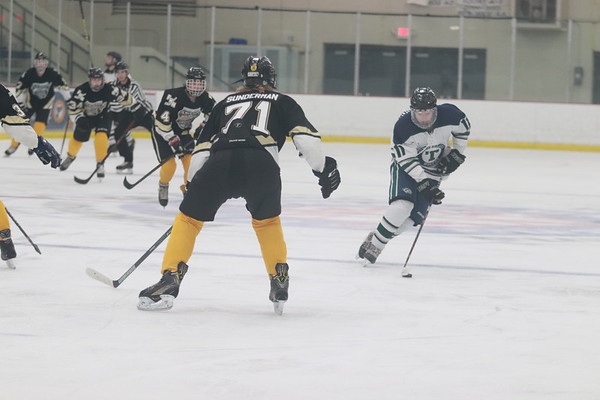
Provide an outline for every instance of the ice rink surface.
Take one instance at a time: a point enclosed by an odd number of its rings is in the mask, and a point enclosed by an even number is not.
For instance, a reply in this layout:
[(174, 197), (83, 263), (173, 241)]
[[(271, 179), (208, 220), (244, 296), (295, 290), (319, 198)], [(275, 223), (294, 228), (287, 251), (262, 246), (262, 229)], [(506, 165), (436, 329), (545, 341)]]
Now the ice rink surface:
[[(600, 221), (599, 153), (468, 148), (466, 163), (442, 185), (447, 198), (431, 212), (410, 260), (414, 279), (403, 279), (399, 273), (418, 229), (411, 230), (391, 241), (375, 266), (363, 268), (353, 258), (365, 235), (376, 227), (387, 204), (389, 153), (387, 145), (325, 143), (326, 152), (338, 160), (343, 183), (330, 199), (323, 200), (310, 169), (288, 142), (280, 156), (283, 184), (283, 224), (290, 264), (290, 297), (282, 317), (275, 315), (268, 299), (268, 280), (244, 201), (230, 200), (200, 234), (174, 309), (165, 313), (141, 312), (136, 309), (138, 291), (158, 281), (165, 242), (116, 290), (89, 278), (84, 271), (89, 266), (116, 280), (170, 227), (180, 202), (181, 164), (170, 187), (170, 204), (164, 209), (157, 203), (158, 173), (128, 191), (114, 170), (121, 157), (108, 158), (106, 179), (79, 186), (72, 176), (87, 177), (95, 167), (92, 142), (85, 144), (76, 160), (67, 172), (52, 171), (22, 149), (9, 158), (0, 157), (1, 184), (0, 199), (43, 252), (39, 256), (13, 223), (12, 231), (18, 254), (16, 271), (0, 265), (0, 399), (156, 399), (417, 400), (566, 400), (596, 400), (600, 398)], [(157, 164), (150, 140), (137, 140), (134, 181)], [(9, 143), (1, 140), (2, 152)], [(61, 140), (51, 140), (58, 149)]]

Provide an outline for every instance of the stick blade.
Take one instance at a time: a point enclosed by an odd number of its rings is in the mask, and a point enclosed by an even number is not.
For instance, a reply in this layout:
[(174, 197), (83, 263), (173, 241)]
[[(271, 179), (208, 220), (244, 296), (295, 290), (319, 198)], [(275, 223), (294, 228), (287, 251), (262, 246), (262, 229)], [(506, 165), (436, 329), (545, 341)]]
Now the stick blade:
[(114, 288), (118, 287), (114, 284), (114, 281), (97, 271), (91, 268), (86, 268), (86, 274), (93, 279), (94, 279), (105, 284)]
[[(76, 176), (74, 176), (74, 180), (76, 183), (83, 184), (87, 184), (91, 179), (91, 177), (87, 179), (83, 179), (79, 178)], [(93, 173), (92, 176), (93, 178)]]
[(135, 185), (130, 183), (127, 179), (127, 177), (124, 177), (123, 184), (127, 189), (132, 189)]
[(35, 250), (37, 253), (42, 254), (40, 249), (39, 248), (36, 244), (33, 244), (33, 246)]

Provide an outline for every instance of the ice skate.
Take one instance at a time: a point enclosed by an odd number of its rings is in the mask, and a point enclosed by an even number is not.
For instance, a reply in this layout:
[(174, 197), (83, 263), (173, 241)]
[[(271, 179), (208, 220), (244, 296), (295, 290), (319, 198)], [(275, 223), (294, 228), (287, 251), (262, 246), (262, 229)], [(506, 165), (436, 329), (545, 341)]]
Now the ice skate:
[(189, 267), (183, 262), (179, 262), (178, 267), (176, 272), (170, 271), (165, 271), (159, 282), (141, 291), (139, 295), (139, 301), (137, 307), (139, 310), (148, 311), (157, 311), (168, 310), (173, 307), (173, 300), (177, 297), (182, 279), (183, 279)]
[(6, 261), (8, 267), (15, 270), (15, 266), (13, 260), (17, 256), (13, 241), (10, 236), (10, 232), (9, 228), (4, 230), (0, 231), (0, 256), (3, 261)]
[(20, 143), (15, 146), (14, 147), (11, 143), (11, 146), (5, 150), (4, 155), (5, 153), (5, 157), (9, 157), (11, 155), (15, 153), (18, 148), (20, 144)]
[(159, 182), (159, 191), (158, 196), (159, 204), (164, 207), (166, 207), (168, 203), (168, 194), (169, 184), (163, 184)]
[(282, 315), (284, 304), (288, 300), (289, 277), (288, 273), (289, 267), (287, 263), (277, 263), (275, 267), (276, 273), (275, 275), (270, 275), (270, 290), (269, 299), (274, 303), (274, 310), (277, 315)]
[(382, 250), (374, 245), (372, 241), (375, 232), (370, 232), (364, 241), (361, 245), (358, 251), (357, 259), (362, 263), (363, 267), (375, 263)]
[(76, 157), (71, 156), (67, 154), (67, 156), (62, 162), (60, 166), (60, 170), (63, 171), (67, 170), (72, 163), (75, 159)]
[(101, 179), (105, 177), (105, 171), (103, 163), (97, 163), (97, 169), (96, 173), (97, 177)]
[(116, 170), (117, 174), (125, 175), (129, 175), (133, 174), (133, 164), (134, 163), (125, 161), (121, 164), (117, 166), (116, 165)]

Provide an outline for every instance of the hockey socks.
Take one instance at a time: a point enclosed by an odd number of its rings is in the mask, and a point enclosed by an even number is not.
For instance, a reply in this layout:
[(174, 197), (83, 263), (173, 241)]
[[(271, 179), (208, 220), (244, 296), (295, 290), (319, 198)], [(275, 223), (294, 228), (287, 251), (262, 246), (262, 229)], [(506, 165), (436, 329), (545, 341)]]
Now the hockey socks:
[(279, 216), (261, 220), (252, 219), (252, 225), (259, 242), (263, 258), (268, 274), (272, 276), (276, 274), (275, 266), (279, 263), (286, 263), (287, 253), (287, 249)]
[(96, 132), (95, 134), (94, 145), (96, 158), (96, 162), (100, 162), (107, 157), (108, 141), (108, 135), (104, 132)]
[(187, 263), (191, 257), (194, 247), (196, 238), (203, 226), (203, 222), (187, 216), (180, 211), (176, 217), (170, 237), (165, 252), (161, 272), (170, 271), (176, 272), (180, 262)]

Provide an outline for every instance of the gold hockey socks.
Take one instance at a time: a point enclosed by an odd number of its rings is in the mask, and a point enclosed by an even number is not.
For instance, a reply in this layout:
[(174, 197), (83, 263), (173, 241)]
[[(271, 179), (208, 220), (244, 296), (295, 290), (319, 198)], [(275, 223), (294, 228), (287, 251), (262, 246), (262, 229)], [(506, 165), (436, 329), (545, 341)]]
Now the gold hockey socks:
[(188, 182), (187, 178), (190, 165), (192, 156), (191, 154), (186, 154), (181, 158), (181, 162), (183, 166), (184, 170), (184, 174), (183, 176), (184, 182), (184, 186)]
[(108, 143), (108, 135), (104, 132), (95, 132), (94, 146), (95, 150), (96, 160), (98, 162), (102, 161), (107, 155)]
[(177, 165), (176, 164), (175, 158), (172, 158), (164, 164), (161, 168), (160, 171), (160, 175), (159, 182), (164, 184), (168, 184), (170, 182), (174, 175), (176, 170)]
[(258, 239), (260, 245), (263, 258), (267, 271), (269, 275), (275, 275), (276, 273), (275, 267), (277, 263), (286, 263), (287, 255), (287, 248), (284, 239), (280, 218), (277, 216), (269, 219), (261, 220), (252, 219), (252, 225)]
[(33, 127), (34, 130), (38, 136), (43, 136), (46, 126), (47, 125), (42, 122), (36, 122), (38, 121), (34, 122)]
[(8, 229), (10, 229), (10, 224), (8, 218), (8, 216), (3, 203), (0, 200), (0, 231)]
[(177, 271), (178, 264), (182, 261), (187, 264), (192, 254), (196, 238), (203, 226), (203, 221), (199, 221), (187, 216), (180, 211), (176, 217), (174, 222), (172, 231), (165, 252), (162, 265), (161, 274), (167, 270), (175, 272)]
[(73, 138), (69, 141), (68, 150), (68, 155), (72, 157), (76, 157), (83, 144), (84, 143)]

